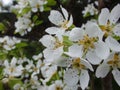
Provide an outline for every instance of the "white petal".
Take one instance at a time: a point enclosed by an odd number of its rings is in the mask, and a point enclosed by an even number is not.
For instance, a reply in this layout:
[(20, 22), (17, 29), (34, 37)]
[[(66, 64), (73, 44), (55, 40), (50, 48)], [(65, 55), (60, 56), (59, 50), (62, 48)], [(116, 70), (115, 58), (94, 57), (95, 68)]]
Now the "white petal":
[(56, 27), (50, 27), (45, 30), (45, 31), (50, 34), (61, 34), (59, 35), (63, 34), (64, 30), (61, 29)]
[(82, 89), (82, 90), (86, 90), (84, 89), (87, 88), (89, 83), (90, 78), (87, 70), (81, 70), (80, 77), (80, 85)]
[(6, 67), (10, 67), (9, 66), (8, 60), (5, 60), (4, 62), (4, 66)]
[(114, 58), (114, 56), (115, 52), (111, 52), (107, 59), (104, 60), (105, 63), (106, 61), (106, 63), (112, 59)]
[(91, 70), (92, 71), (94, 71), (92, 66), (87, 60), (81, 59), (81, 64), (85, 65), (86, 67), (87, 68)]
[(110, 50), (106, 43), (105, 43), (101, 41), (96, 43), (95, 44), (95, 51), (97, 56), (102, 59), (106, 59), (109, 55), (110, 54)]
[(34, 12), (37, 12), (39, 10), (36, 8), (32, 8), (33, 13)]
[(58, 26), (62, 24), (64, 20), (64, 19), (62, 15), (59, 11), (53, 10), (50, 12), (50, 15), (48, 17), (50, 21), (54, 24)]
[(76, 44), (75, 44), (71, 46), (70, 45), (68, 52), (66, 52), (64, 53), (72, 57), (82, 57), (83, 51), (82, 50), (82, 46), (80, 46)]
[(72, 62), (72, 61), (68, 59), (68, 57), (61, 56), (61, 57), (54, 61), (55, 65), (62, 67), (66, 67), (70, 65)]
[(66, 9), (61, 6), (61, 9), (66, 20), (68, 20), (68, 13)]
[(86, 55), (87, 60), (92, 64), (94, 65), (99, 64), (101, 64), (99, 63), (103, 60), (97, 56), (95, 52), (88, 52)]
[(115, 80), (120, 87), (120, 71), (118, 69), (114, 69), (112, 72), (113, 75)]
[(55, 40), (55, 38), (50, 35), (44, 35), (39, 41), (46, 47), (50, 48), (54, 48)]
[(105, 9), (102, 9), (98, 19), (99, 25), (106, 25), (108, 21), (109, 15), (110, 14), (108, 9), (107, 8), (103, 8)]
[(73, 19), (72, 15), (71, 15), (69, 20), (67, 24), (67, 27), (70, 27), (73, 23)]
[(78, 86), (76, 85), (74, 86), (65, 86), (63, 90), (78, 90)]
[(112, 10), (109, 18), (110, 22), (114, 24), (119, 20), (120, 16), (120, 4), (117, 4)]
[(102, 38), (103, 34), (103, 33), (95, 22), (89, 22), (91, 21), (87, 22), (86, 27), (85, 26), (86, 30), (85, 28), (86, 34), (90, 37), (97, 37)]
[(62, 56), (63, 51), (63, 47), (60, 47), (54, 50), (49, 49), (47, 48), (43, 51), (45, 59), (48, 61), (46, 62), (52, 62), (57, 59), (60, 58), (61, 54)]
[(103, 78), (107, 75), (110, 70), (110, 68), (108, 64), (104, 63), (101, 64), (101, 66), (100, 64), (96, 70), (96, 73), (95, 74), (98, 79), (100, 77)]
[(73, 28), (71, 32), (70, 33), (70, 37), (69, 35), (70, 40), (75, 41), (77, 41), (83, 38), (83, 35), (84, 31), (80, 28)]
[(120, 23), (116, 25), (113, 29), (114, 34), (118, 36), (120, 36)]
[(69, 86), (75, 86), (78, 82), (78, 77), (79, 79), (78, 74), (78, 72), (76, 70), (72, 69), (69, 69), (65, 71), (64, 78), (64, 82)]
[(10, 62), (11, 66), (16, 66), (17, 60), (15, 57), (13, 57), (11, 63)]
[(112, 50), (118, 52), (120, 51), (120, 44), (116, 41), (118, 40), (116, 40), (109, 36), (108, 38), (107, 36), (107, 39), (105, 41), (108, 47)]

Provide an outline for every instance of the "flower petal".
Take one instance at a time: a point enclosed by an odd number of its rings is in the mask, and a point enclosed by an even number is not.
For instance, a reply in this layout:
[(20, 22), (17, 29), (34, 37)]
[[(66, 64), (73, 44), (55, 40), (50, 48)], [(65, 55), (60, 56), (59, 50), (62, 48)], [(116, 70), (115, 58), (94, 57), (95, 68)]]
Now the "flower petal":
[(107, 8), (103, 8), (105, 9), (102, 9), (98, 19), (99, 25), (106, 25), (108, 21), (109, 14), (110, 14), (108, 9)]
[(115, 80), (120, 87), (120, 71), (118, 69), (114, 69), (112, 72), (113, 75)]
[(11, 66), (16, 66), (17, 60), (15, 57), (13, 57), (11, 63), (10, 62)]
[(67, 27), (70, 27), (73, 23), (73, 19), (72, 15), (71, 15), (69, 20), (67, 24)]
[(120, 16), (120, 4), (117, 4), (112, 10), (110, 14), (109, 21), (110, 19), (110, 22), (114, 24), (119, 20)]
[(63, 34), (64, 30), (61, 29), (56, 27), (50, 27), (45, 30), (45, 31), (50, 34)]
[(99, 63), (103, 60), (97, 56), (95, 52), (91, 52), (89, 51), (86, 55), (87, 60), (92, 64), (94, 65), (99, 64), (101, 64)]
[(39, 41), (46, 47), (50, 48), (54, 48), (55, 40), (55, 38), (50, 35), (44, 35)]
[(82, 57), (83, 51), (82, 50), (82, 46), (80, 46), (76, 44), (75, 44), (71, 46), (70, 45), (68, 52), (66, 52), (64, 53), (72, 57)]
[(66, 20), (68, 20), (68, 13), (66, 9), (61, 6), (61, 9)]
[(84, 31), (80, 28), (73, 28), (71, 32), (70, 33), (70, 37), (69, 35), (70, 40), (75, 41), (79, 41), (77, 40), (82, 39), (84, 34), (83, 35)]
[(69, 60), (68, 57), (62, 56), (61, 57), (54, 61), (55, 65), (62, 67), (66, 67), (70, 65), (72, 62), (72, 60)]
[(116, 25), (113, 29), (114, 34), (118, 36), (120, 36), (120, 23)]
[(69, 69), (65, 71), (64, 78), (64, 82), (69, 86), (75, 86), (78, 82), (78, 77), (79, 79), (77, 70), (71, 69)]
[(101, 66), (100, 64), (96, 70), (96, 73), (95, 74), (98, 79), (100, 77), (103, 78), (107, 75), (110, 70), (110, 68), (108, 64), (104, 63), (101, 64)]
[(50, 15), (48, 17), (50, 21), (51, 22), (56, 25), (58, 26), (61, 25), (64, 20), (63, 16), (62, 15), (59, 11), (53, 10), (50, 12)]
[(92, 66), (87, 60), (83, 59), (82, 58), (80, 62), (82, 62), (80, 63), (86, 66), (86, 68), (91, 69), (89, 70), (94, 71)]
[(106, 59), (109, 55), (110, 54), (110, 50), (106, 43), (105, 43), (101, 41), (100, 41), (96, 43), (95, 44), (95, 51), (97, 56), (102, 59)]
[(82, 89), (82, 90), (86, 90), (84, 89), (88, 86), (90, 78), (87, 70), (81, 70), (80, 77), (80, 85)]
[(116, 41), (118, 40), (116, 40), (109, 36), (108, 38), (107, 36), (107, 39), (105, 41), (108, 47), (112, 50), (118, 52), (120, 51), (120, 44)]
[(63, 47), (60, 47), (54, 50), (49, 49), (47, 48), (43, 51), (46, 62), (53, 62), (53, 61), (58, 59), (58, 57), (59, 59), (63, 52)]
[(89, 37), (99, 37), (101, 39), (103, 37), (103, 33), (95, 22), (93, 22), (89, 21), (89, 23), (88, 21), (85, 28), (87, 29), (85, 29), (86, 33)]

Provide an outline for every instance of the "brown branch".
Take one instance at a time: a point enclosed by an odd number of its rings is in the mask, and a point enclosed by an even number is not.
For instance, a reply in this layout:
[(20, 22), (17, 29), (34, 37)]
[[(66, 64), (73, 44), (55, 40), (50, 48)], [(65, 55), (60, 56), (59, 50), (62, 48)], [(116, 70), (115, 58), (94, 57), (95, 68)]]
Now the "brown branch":
[(102, 79), (102, 90), (113, 90), (112, 85), (112, 74), (110, 72), (106, 77)]

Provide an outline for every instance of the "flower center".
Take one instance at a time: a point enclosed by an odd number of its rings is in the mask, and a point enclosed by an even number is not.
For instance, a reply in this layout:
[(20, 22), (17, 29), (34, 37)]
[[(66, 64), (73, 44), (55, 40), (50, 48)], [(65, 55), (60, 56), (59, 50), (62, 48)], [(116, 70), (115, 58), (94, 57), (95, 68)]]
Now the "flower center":
[(55, 90), (64, 90), (59, 86), (57, 86)]
[(113, 59), (107, 62), (110, 66), (114, 67), (118, 67), (119, 69), (120, 65), (120, 59), (118, 54), (116, 53), (115, 52)]
[(73, 60), (72, 64), (73, 68), (81, 69), (85, 69), (85, 65), (81, 64), (81, 62), (80, 58), (77, 58)]
[(16, 68), (13, 67), (9, 68), (9, 69), (11, 73), (15, 71), (15, 69)]
[(67, 23), (68, 25), (68, 20), (64, 20), (60, 26), (62, 28), (66, 30), (67, 29), (68, 29)]
[(82, 40), (80, 40), (77, 42), (81, 45), (83, 45), (84, 51), (86, 51), (90, 48), (95, 48), (94, 43), (98, 40), (97, 36), (96, 38), (94, 37), (90, 37), (87, 35), (85, 35)]
[(106, 37), (111, 34), (112, 34), (113, 26), (112, 24), (111, 26), (109, 21), (108, 20), (107, 25), (100, 25), (101, 30), (106, 33), (103, 35)]
[(59, 40), (57, 37), (56, 40), (55, 44), (54, 49), (56, 49), (64, 45), (63, 44), (60, 40), (59, 42)]

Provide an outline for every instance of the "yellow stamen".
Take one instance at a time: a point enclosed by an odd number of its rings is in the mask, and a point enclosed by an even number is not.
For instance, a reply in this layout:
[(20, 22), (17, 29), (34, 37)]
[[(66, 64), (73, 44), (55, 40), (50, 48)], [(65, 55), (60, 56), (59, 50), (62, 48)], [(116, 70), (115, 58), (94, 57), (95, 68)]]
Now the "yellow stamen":
[(107, 25), (100, 25), (101, 30), (105, 32), (104, 36), (106, 37), (111, 34), (113, 29), (113, 25), (110, 25), (110, 22), (108, 20)]
[(83, 39), (77, 42), (81, 45), (83, 45), (84, 51), (86, 51), (90, 48), (94, 48), (95, 46), (94, 47), (94, 42), (98, 41), (97, 40), (97, 38), (93, 37), (90, 38), (88, 35), (85, 35)]
[(73, 60), (72, 64), (73, 68), (81, 69), (85, 69), (85, 65), (81, 64), (81, 62), (80, 58), (77, 58)]
[(115, 52), (113, 59), (107, 62), (110, 66), (115, 67), (120, 67), (120, 59), (118, 54), (116, 53)]

